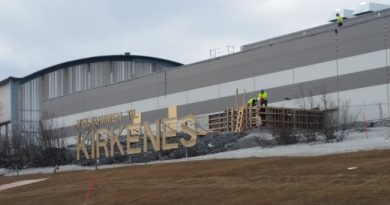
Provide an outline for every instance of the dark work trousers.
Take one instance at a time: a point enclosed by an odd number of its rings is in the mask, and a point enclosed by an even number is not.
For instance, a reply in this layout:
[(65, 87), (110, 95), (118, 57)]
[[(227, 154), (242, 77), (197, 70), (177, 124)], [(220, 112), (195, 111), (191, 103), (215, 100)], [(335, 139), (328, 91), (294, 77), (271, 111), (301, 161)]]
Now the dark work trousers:
[(267, 107), (267, 99), (262, 100), (264, 99), (262, 99), (260, 103), (260, 106), (264, 106)]

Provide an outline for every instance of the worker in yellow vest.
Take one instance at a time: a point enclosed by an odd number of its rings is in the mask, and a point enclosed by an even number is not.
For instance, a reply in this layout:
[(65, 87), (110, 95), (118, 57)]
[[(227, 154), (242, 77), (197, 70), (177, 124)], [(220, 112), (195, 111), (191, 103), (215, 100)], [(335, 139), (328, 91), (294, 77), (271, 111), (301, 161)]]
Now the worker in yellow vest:
[(343, 17), (338, 13), (336, 13), (337, 23), (338, 23), (338, 27), (341, 27), (343, 24)]
[(265, 91), (263, 90), (262, 89), (258, 95), (259, 100), (260, 102), (260, 106), (268, 107), (267, 106), (268, 93)]
[(257, 101), (259, 101), (255, 98), (250, 98), (248, 101), (248, 106), (252, 107), (257, 105)]

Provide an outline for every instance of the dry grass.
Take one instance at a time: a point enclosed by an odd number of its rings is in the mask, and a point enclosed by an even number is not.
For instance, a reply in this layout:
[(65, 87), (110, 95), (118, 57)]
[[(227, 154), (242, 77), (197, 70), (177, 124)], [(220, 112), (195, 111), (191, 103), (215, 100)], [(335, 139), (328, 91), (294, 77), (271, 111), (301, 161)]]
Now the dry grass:
[[(269, 205), (278, 204), (290, 205), (295, 204), (314, 204), (318, 205), (327, 204), (390, 204), (390, 150), (386, 150), (315, 157), (297, 157), (257, 158), (203, 161), (182, 163), (135, 166), (105, 170), (61, 173), (57, 175), (37, 175), (14, 177), (0, 177), (0, 184), (25, 179), (51, 177), (45, 181), (0, 192), (0, 204), (82, 204), (89, 183), (92, 178), (96, 177), (96, 188), (92, 194), (89, 204), (246, 204), (265, 204)], [(357, 170), (346, 170), (352, 166), (358, 166)]]

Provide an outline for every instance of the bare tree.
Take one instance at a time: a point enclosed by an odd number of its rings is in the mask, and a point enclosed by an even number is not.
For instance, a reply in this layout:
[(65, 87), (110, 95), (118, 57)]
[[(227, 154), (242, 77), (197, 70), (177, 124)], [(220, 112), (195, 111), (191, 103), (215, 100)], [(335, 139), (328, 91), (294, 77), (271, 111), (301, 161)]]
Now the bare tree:
[[(302, 129), (300, 130), (303, 136), (307, 142), (317, 141), (318, 135), (323, 135), (326, 142), (339, 142), (344, 140), (346, 136), (350, 133), (356, 120), (358, 115), (353, 115), (350, 111), (350, 104), (348, 101), (338, 102), (330, 95), (326, 91), (325, 89), (310, 89), (305, 93), (302, 87), (299, 87), (300, 97), (297, 101), (297, 105), (301, 108), (306, 109), (320, 109), (324, 110), (324, 114), (323, 121), (321, 126), (310, 126), (306, 129)], [(318, 92), (322, 93), (319, 97), (315, 97), (315, 93), (319, 93)]]
[(42, 161), (47, 165), (56, 165), (60, 164), (64, 160), (65, 144), (65, 140), (66, 134), (64, 128), (59, 125), (54, 119), (54, 115), (48, 113), (44, 113), (41, 120), (39, 122), (39, 133), (35, 139), (38, 153)]
[(338, 103), (328, 95), (324, 92), (321, 97), (321, 105), (325, 111), (324, 122), (321, 131), (325, 138), (326, 142), (339, 142), (344, 140), (348, 136), (354, 125), (357, 119), (358, 114), (352, 114), (350, 110), (350, 101), (343, 101)]
[(41, 119), (32, 126), (31, 122), (27, 123), (22, 122), (17, 125), (14, 125), (14, 129), (12, 131), (12, 136), (9, 142), (5, 144), (4, 138), (0, 136), (0, 160), (4, 161), (6, 166), (11, 166), (20, 168), (26, 166), (42, 166), (55, 165), (64, 163), (65, 147), (65, 140), (66, 134), (64, 128), (62, 128), (53, 120), (54, 116), (47, 114), (43, 114)]
[(31, 157), (28, 140), (28, 136), (26, 136), (25, 131), (25, 126), (21, 124), (18, 124), (12, 132), (12, 136), (10, 145), (9, 160), (9, 166), (12, 166), (23, 167)]
[[(319, 100), (315, 98), (315, 93), (316, 89), (309, 89), (305, 94), (303, 87), (299, 85), (299, 98), (298, 98), (296, 103), (299, 108), (306, 109), (320, 109), (320, 104)], [(299, 132), (303, 137), (306, 142), (311, 142), (316, 141), (320, 132), (320, 130), (321, 122), (317, 122), (318, 124), (309, 125), (304, 129), (299, 130)]]
[(279, 122), (280, 123), (274, 124), (273, 130), (276, 142), (280, 145), (296, 144), (298, 141), (297, 137), (296, 136), (296, 129), (294, 129), (294, 127), (291, 123), (290, 124), (286, 118), (287, 118), (291, 117), (289, 116), (285, 113), (279, 113), (278, 118), (277, 118)]
[(8, 164), (10, 152), (9, 149), (10, 145), (9, 144), (9, 137), (0, 133), (0, 166)]
[[(12, 151), (13, 144), (13, 140), (9, 134), (10, 133), (6, 133), (0, 132), (0, 166), (8, 166), (16, 161), (13, 155), (13, 149)], [(3, 111), (2, 113), (3, 107), (0, 101), (0, 117), (3, 116)], [(20, 148), (20, 146), (17, 147)]]
[[(4, 137), (0, 131), (0, 165), (4, 164), (6, 159), (7, 159), (7, 152), (6, 150), (8, 149), (8, 145), (6, 145), (5, 135)], [(2, 105), (0, 101), (0, 119), (2, 115)]]
[(316, 89), (309, 89), (306, 94), (302, 86), (299, 86), (299, 93), (298, 97), (299, 97), (296, 103), (299, 108), (306, 109), (314, 109), (319, 107), (319, 103), (315, 98), (315, 93)]

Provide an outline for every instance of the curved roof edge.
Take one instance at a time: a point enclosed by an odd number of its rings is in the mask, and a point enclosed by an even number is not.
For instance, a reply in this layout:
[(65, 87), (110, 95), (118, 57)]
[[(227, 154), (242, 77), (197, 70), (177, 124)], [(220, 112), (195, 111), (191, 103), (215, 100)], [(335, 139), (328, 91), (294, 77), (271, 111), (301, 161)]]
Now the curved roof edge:
[(154, 57), (147, 56), (133, 55), (108, 55), (106, 56), (97, 56), (79, 59), (58, 64), (45, 68), (28, 75), (24, 77), (20, 78), (21, 82), (25, 82), (38, 76), (64, 68), (82, 64), (106, 61), (117, 61), (126, 60), (130, 61), (134, 59), (140, 59), (152, 61), (156, 61), (172, 65), (176, 67), (178, 66), (182, 66), (183, 64), (173, 61), (165, 59)]

